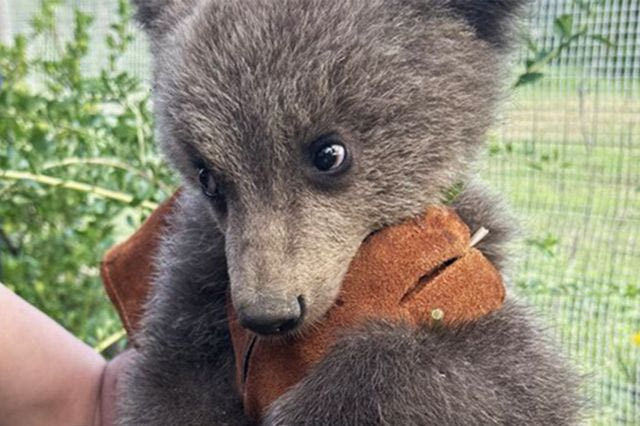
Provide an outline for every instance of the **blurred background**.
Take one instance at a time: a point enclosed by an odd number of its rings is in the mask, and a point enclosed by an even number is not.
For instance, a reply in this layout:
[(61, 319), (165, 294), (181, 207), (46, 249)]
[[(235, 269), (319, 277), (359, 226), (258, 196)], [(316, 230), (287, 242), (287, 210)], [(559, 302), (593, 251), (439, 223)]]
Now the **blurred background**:
[[(515, 249), (514, 291), (537, 307), (540, 314), (585, 376), (584, 394), (592, 404), (590, 425), (640, 425), (640, 6), (638, 0), (536, 0), (520, 31), (522, 46), (512, 58), (512, 97), (503, 107), (500, 122), (490, 134), (482, 175), (507, 197), (523, 224), (524, 239)], [(121, 326), (101, 286), (98, 270), (104, 251), (134, 231), (154, 207), (175, 190), (176, 182), (155, 151), (149, 100), (149, 58), (144, 36), (129, 21), (131, 11), (126, 0), (0, 0), (0, 281), (109, 357), (125, 345)]]

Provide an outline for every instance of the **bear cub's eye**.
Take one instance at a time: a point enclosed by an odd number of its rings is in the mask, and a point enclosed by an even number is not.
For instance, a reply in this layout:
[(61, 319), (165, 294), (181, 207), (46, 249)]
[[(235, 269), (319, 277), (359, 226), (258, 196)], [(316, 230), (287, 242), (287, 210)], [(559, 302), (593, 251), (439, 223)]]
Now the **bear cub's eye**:
[(213, 177), (211, 173), (208, 169), (204, 168), (200, 168), (198, 172), (198, 176), (201, 188), (204, 194), (205, 195), (210, 198), (219, 198), (221, 195), (220, 190)]
[(334, 173), (343, 171), (347, 168), (349, 161), (347, 148), (340, 141), (336, 136), (333, 135), (321, 138), (312, 144), (311, 155), (312, 165), (318, 170), (322, 172), (329, 172)]

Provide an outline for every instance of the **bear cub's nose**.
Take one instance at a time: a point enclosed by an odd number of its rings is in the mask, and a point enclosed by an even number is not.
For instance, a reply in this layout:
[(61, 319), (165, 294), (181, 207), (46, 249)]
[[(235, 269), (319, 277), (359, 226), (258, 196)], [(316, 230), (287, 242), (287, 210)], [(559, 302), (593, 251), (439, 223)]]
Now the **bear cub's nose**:
[(296, 328), (302, 322), (305, 311), (305, 305), (304, 300), (301, 296), (292, 301), (289, 305), (281, 306), (272, 305), (270, 306), (258, 306), (257, 309), (246, 308), (239, 310), (238, 315), (242, 326), (260, 335), (271, 335), (284, 334)]

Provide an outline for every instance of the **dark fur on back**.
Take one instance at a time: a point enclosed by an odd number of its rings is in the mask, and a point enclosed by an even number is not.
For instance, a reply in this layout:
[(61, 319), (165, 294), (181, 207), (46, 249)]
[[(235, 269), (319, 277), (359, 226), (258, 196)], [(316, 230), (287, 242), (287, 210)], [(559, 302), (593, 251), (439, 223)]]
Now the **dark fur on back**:
[[(233, 383), (233, 358), (225, 312), (227, 293), (238, 312), (273, 311), (296, 295), (303, 296), (308, 308), (301, 328), (320, 320), (336, 299), (346, 268), (365, 237), (378, 229), (419, 214), (430, 204), (438, 203), (452, 186), (464, 181), (465, 187), (453, 206), (473, 230), (485, 225), (492, 233), (479, 247), (500, 269), (508, 263), (507, 241), (515, 228), (498, 199), (471, 175), (501, 92), (502, 60), (519, 0), (136, 0), (138, 17), (150, 35), (154, 57), (155, 102), (160, 140), (168, 159), (182, 175), (185, 187), (157, 261), (158, 273), (139, 339), (141, 345), (120, 399), (119, 425), (230, 425), (246, 423)], [(577, 386), (564, 362), (538, 330), (528, 324), (527, 312), (511, 304), (482, 321), (459, 328), (412, 330), (402, 324), (373, 323), (345, 334), (327, 357), (305, 380), (275, 402), (264, 424), (503, 424), (574, 424), (578, 418)], [(307, 160), (314, 140), (326, 133), (337, 134), (353, 155), (353, 167), (338, 179), (315, 175)], [(198, 187), (198, 168), (209, 168), (225, 197), (224, 203), (207, 200)]]
[(234, 362), (226, 318), (225, 295), (228, 284), (222, 237), (213, 227), (202, 227), (205, 211), (199, 198), (183, 192), (173, 214), (171, 227), (165, 237), (157, 261), (158, 272), (152, 297), (148, 302), (141, 332), (136, 338), (141, 348), (136, 353), (131, 370), (125, 380), (125, 396), (120, 399), (120, 416), (118, 425), (179, 425), (242, 424), (242, 408), (233, 387)]

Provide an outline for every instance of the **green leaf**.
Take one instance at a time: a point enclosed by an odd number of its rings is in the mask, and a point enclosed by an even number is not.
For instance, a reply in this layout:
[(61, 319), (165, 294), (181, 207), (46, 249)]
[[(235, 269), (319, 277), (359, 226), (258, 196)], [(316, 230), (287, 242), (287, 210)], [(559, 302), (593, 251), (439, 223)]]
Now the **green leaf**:
[(552, 234), (548, 234), (543, 237), (537, 238), (531, 238), (526, 240), (526, 244), (537, 249), (544, 254), (549, 257), (555, 256), (556, 249), (560, 241), (558, 237)]
[(464, 189), (464, 183), (458, 182), (451, 187), (443, 193), (442, 202), (446, 205), (451, 205), (457, 199)]
[(543, 73), (539, 72), (528, 72), (519, 76), (519, 77), (514, 87), (518, 87), (530, 84), (532, 84), (541, 79), (544, 75)]
[(573, 17), (568, 14), (563, 14), (555, 19), (554, 23), (554, 27), (556, 31), (563, 39), (567, 39), (571, 37), (572, 33), (573, 25)]
[(615, 43), (605, 36), (599, 34), (593, 35), (589, 37), (596, 41), (605, 45), (609, 48), (615, 48), (617, 45)]

